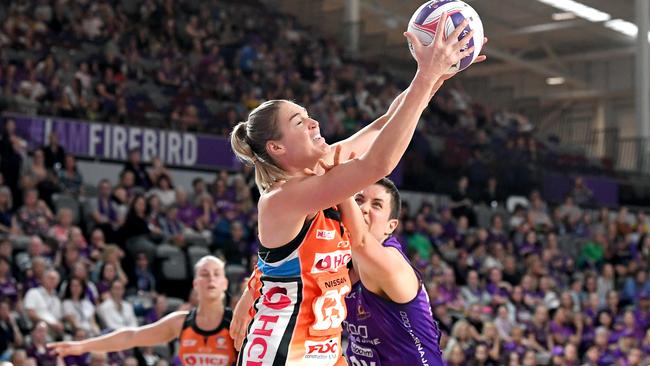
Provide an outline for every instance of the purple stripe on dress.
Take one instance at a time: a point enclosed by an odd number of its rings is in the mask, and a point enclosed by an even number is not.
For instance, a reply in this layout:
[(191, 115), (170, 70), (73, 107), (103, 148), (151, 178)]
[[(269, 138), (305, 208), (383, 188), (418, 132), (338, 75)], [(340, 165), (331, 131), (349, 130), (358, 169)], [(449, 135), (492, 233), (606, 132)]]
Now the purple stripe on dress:
[[(459, 26), (465, 19), (464, 15), (460, 12), (457, 12), (449, 15), (453, 23), (454, 28)], [(471, 54), (465, 57), (460, 61), (459, 70), (462, 70), (468, 67), (472, 62), (475, 50)], [(459, 41), (468, 34), (472, 30), (468, 24), (462, 31), (458, 38)], [(474, 47), (474, 41), (473, 37), (468, 41), (467, 47)]]
[(426, 21), (430, 14), (440, 7), (444, 5), (449, 3), (456, 2), (456, 0), (442, 0), (436, 1), (434, 0), (429, 2), (429, 4), (423, 8), (416, 18), (414, 22), (415, 24), (422, 25)]

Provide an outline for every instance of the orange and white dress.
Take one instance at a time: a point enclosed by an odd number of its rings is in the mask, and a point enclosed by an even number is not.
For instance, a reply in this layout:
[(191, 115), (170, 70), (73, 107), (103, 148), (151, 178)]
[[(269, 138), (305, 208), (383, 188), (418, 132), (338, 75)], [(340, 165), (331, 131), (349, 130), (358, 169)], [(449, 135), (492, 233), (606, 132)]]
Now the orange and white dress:
[(272, 249), (260, 247), (256, 271), (248, 286), (255, 301), (251, 311), (252, 319), (239, 356), (238, 365), (245, 366), (308, 365), (331, 366), (347, 365), (341, 347), (342, 323), (346, 316), (345, 297), (351, 288), (347, 265), (351, 258), (350, 239), (341, 222), (340, 213), (334, 208), (318, 211), (313, 219), (306, 221), (298, 236), (284, 246)]
[(179, 339), (179, 347), (178, 354), (183, 366), (231, 366), (235, 364), (236, 356), (236, 352), (233, 341), (229, 333), (230, 323), (232, 319), (232, 312), (229, 308), (225, 310), (222, 322), (217, 328), (210, 330), (205, 330), (198, 327), (196, 323), (196, 309), (192, 309), (185, 319)]

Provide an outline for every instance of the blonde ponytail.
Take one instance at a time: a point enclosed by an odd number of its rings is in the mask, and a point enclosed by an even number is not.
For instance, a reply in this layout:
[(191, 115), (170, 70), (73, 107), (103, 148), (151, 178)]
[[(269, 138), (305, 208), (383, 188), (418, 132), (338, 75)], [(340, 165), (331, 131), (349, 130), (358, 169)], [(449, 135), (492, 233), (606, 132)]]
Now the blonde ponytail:
[(238, 123), (234, 128), (231, 134), (231, 146), (237, 157), (245, 163), (252, 164), (255, 168), (255, 177), (257, 186), (261, 193), (265, 191), (275, 182), (286, 179), (287, 175), (285, 171), (279, 167), (268, 153), (266, 149), (266, 142), (270, 140), (277, 140), (281, 138), (281, 134), (277, 125), (277, 116), (280, 104), (285, 100), (271, 100), (263, 103), (252, 111), (250, 113), (247, 121)]

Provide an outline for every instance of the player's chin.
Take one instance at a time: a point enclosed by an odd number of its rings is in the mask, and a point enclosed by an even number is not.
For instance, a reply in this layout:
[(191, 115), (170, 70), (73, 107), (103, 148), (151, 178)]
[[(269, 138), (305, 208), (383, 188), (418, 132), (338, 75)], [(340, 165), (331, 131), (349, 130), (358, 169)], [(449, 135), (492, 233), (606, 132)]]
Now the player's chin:
[(320, 151), (321, 149), (322, 154), (327, 154), (332, 150), (331, 145), (330, 145), (323, 139), (322, 141), (318, 142), (316, 142), (316, 146)]

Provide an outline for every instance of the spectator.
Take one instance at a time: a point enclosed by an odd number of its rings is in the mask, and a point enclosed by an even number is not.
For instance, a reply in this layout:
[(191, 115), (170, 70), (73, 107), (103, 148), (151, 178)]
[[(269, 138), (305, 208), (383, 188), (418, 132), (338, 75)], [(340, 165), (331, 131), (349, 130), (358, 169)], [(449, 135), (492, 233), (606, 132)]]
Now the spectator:
[(490, 301), (490, 296), (484, 289), (480, 282), (479, 276), (476, 271), (472, 270), (467, 275), (467, 285), (461, 289), (461, 293), (465, 304), (472, 305), (470, 304), (478, 303), (482, 305), (487, 305)]
[(483, 204), (490, 207), (495, 208), (498, 206), (503, 206), (505, 199), (504, 194), (500, 186), (499, 186), (497, 178), (493, 176), (488, 178), (486, 186), (480, 194), (478, 201)]
[(129, 238), (138, 236), (147, 235), (151, 232), (149, 224), (147, 220), (146, 203), (144, 196), (140, 195), (136, 195), (133, 199), (125, 221), (119, 230), (119, 235), (120, 241), (123, 245)]
[(20, 329), (11, 311), (12, 304), (6, 298), (0, 301), (0, 354), (4, 360), (9, 353), (17, 348), (22, 346), (23, 342), (23, 337)]
[(67, 286), (62, 305), (62, 310), (64, 318), (71, 324), (73, 329), (81, 329), (90, 337), (95, 336), (99, 334), (99, 328), (95, 321), (95, 308), (92, 302), (86, 297), (85, 293), (86, 285), (82, 280), (76, 278), (72, 278)]
[(574, 185), (570, 193), (570, 195), (575, 203), (580, 206), (584, 205), (588, 205), (592, 203), (593, 197), (593, 193), (585, 184), (583, 178), (578, 176), (574, 180)]
[(12, 354), (11, 359), (11, 364), (14, 366), (38, 366), (35, 359), (31, 358), (29, 358), (25, 349), (18, 349)]
[(161, 231), (164, 236), (173, 243), (184, 248), (185, 244), (185, 228), (183, 223), (177, 217), (178, 213), (178, 209), (176, 205), (171, 205), (168, 209), (164, 217), (159, 220), (160, 224)]
[(33, 189), (25, 191), (24, 200), (24, 204), (18, 211), (15, 217), (16, 222), (16, 226), (20, 228), (21, 232), (26, 235), (38, 235), (45, 236), (49, 230), (50, 224), (53, 219), (53, 214), (43, 200), (39, 200), (37, 191)]
[(98, 261), (100, 257), (106, 246), (105, 236), (102, 230), (98, 228), (91, 230), (89, 248), (90, 253), (89, 257), (93, 262)]
[[(125, 204), (136, 194), (141, 194), (145, 191), (143, 188), (135, 186), (135, 176), (133, 172), (129, 170), (123, 170), (120, 174), (120, 180), (118, 185), (115, 189), (114, 195), (116, 199), (120, 201), (120, 203)], [(124, 190), (125, 195), (122, 197), (118, 194), (118, 190)]]
[(36, 271), (36, 268), (42, 266), (34, 266), (35, 262), (40, 263), (43, 267), (50, 266), (53, 264), (51, 249), (43, 243), (42, 239), (38, 236), (33, 236), (29, 238), (28, 248), (26, 252), (17, 253), (15, 260), (17, 266), (20, 271), (23, 272), (30, 270)]
[(156, 288), (156, 280), (154, 275), (151, 270), (148, 257), (145, 252), (141, 252), (136, 254), (135, 282), (138, 293), (149, 294), (155, 292)]
[(30, 168), (29, 166), (24, 174), (31, 175), (33, 181), (36, 185), (47, 178), (48, 174), (47, 168), (45, 164), (45, 156), (43, 150), (39, 149), (34, 150)]
[(118, 205), (111, 199), (111, 184), (106, 178), (98, 183), (98, 196), (96, 200), (91, 200), (91, 206), (90, 210), (92, 213), (91, 215), (95, 226), (101, 229), (106, 237), (112, 239), (116, 239), (116, 231), (122, 223), (123, 219), (120, 215)]
[(57, 356), (50, 353), (46, 346), (48, 339), (47, 340), (48, 324), (43, 321), (35, 321), (35, 325), (31, 333), (31, 344), (26, 351), (28, 356), (34, 358), (38, 366), (57, 366)]
[(107, 329), (115, 330), (125, 327), (134, 327), (138, 326), (137, 320), (132, 305), (128, 302), (124, 300), (124, 284), (120, 281), (113, 281), (110, 290), (110, 296), (99, 305), (97, 312), (100, 318)]
[(211, 231), (215, 226), (219, 219), (216, 206), (215, 207), (214, 201), (210, 195), (206, 193), (199, 197), (198, 200), (197, 216), (195, 221), (195, 225), (196, 229), (200, 232)]
[(68, 291), (68, 287), (71, 280), (75, 279), (81, 282), (84, 286), (82, 296), (88, 299), (91, 303), (95, 304), (99, 298), (98, 291), (94, 284), (90, 281), (90, 277), (88, 272), (87, 263), (86, 263), (80, 261), (75, 263), (72, 267), (71, 273), (69, 274), (68, 279), (64, 280), (61, 285), (59, 291), (59, 297), (63, 298)]
[(92, 273), (91, 277), (95, 283), (101, 280), (104, 268), (104, 264), (109, 263), (113, 265), (117, 272), (118, 279), (124, 283), (128, 283), (127, 278), (121, 266), (121, 262), (125, 255), (123, 251), (117, 245), (113, 244), (107, 244), (102, 254), (101, 260), (96, 263)]
[(154, 156), (151, 160), (151, 167), (149, 171), (149, 178), (151, 182), (158, 182), (158, 178), (163, 175), (170, 177), (171, 175), (158, 156)]
[(13, 220), (12, 209), (13, 205), (11, 192), (9, 188), (5, 186), (0, 186), (0, 233), (8, 234), (15, 233), (16, 229), (13, 225)]
[(144, 320), (145, 324), (151, 324), (163, 318), (168, 313), (167, 309), (168, 307), (167, 298), (163, 295), (156, 295), (154, 298), (154, 303), (152, 308), (146, 315)]
[(140, 151), (136, 149), (129, 150), (128, 160), (123, 169), (123, 173), (128, 171), (134, 174), (134, 182), (135, 186), (140, 187), (147, 190), (152, 186), (149, 175), (146, 171), (144, 167), (141, 163), (141, 156)]
[(24, 307), (31, 321), (36, 324), (41, 321), (54, 332), (57, 336), (61, 336), (64, 332), (62, 308), (61, 302), (57, 295), (56, 290), (60, 280), (58, 272), (52, 268), (45, 271), (41, 280), (42, 285), (31, 289), (26, 293), (24, 301)]
[[(196, 222), (198, 217), (198, 210), (187, 198), (187, 194), (185, 190), (181, 187), (177, 187), (176, 190), (175, 200), (178, 208), (178, 218), (186, 227), (190, 228), (194, 228)], [(211, 201), (209, 197), (207, 198)]]
[(240, 221), (235, 221), (230, 226), (230, 238), (221, 246), (214, 247), (213, 250), (220, 250), (224, 255), (228, 264), (231, 265), (235, 264), (243, 266), (247, 268), (249, 264), (249, 259), (251, 256), (251, 243), (246, 239), (243, 225)]
[(476, 216), (472, 207), (472, 201), (468, 190), (469, 184), (469, 180), (466, 176), (462, 176), (458, 181), (457, 188), (455, 192), (451, 195), (452, 203), (452, 212), (454, 217), (457, 218), (464, 216), (469, 220), (469, 223), (472, 227), (476, 225)]
[(73, 227), (73, 212), (68, 208), (61, 208), (57, 214), (57, 223), (51, 227), (48, 233), (48, 237), (53, 238), (58, 243), (59, 247), (62, 247), (64, 243), (68, 241), (71, 235), (71, 230)]
[(15, 279), (11, 270), (11, 263), (6, 257), (0, 256), (0, 297), (10, 302), (11, 305), (14, 306), (18, 300), (19, 290), (21, 290)]
[(530, 196), (530, 200), (531, 204), (528, 214), (528, 221), (531, 226), (537, 230), (546, 232), (552, 228), (552, 222), (548, 212), (547, 206), (545, 202), (541, 199), (541, 194), (537, 191), (533, 191)]
[(48, 138), (50, 144), (43, 148), (45, 160), (45, 165), (48, 169), (53, 170), (57, 167), (63, 167), (64, 162), (65, 158), (65, 150), (60, 145), (58, 136), (56, 132), (51, 132)]
[[(66, 366), (85, 366), (89, 364), (90, 354), (82, 354), (84, 355), (70, 356), (66, 356), (62, 359)], [(73, 331), (73, 339), (76, 341), (86, 339), (88, 336), (86, 332), (80, 328), (78, 328)]]
[(71, 196), (77, 196), (81, 194), (82, 190), (83, 178), (81, 174), (80, 174), (76, 165), (75, 156), (68, 154), (65, 155), (63, 167), (58, 171), (59, 184), (62, 192)]
[(193, 204), (199, 205), (199, 201), (204, 194), (207, 194), (207, 190), (205, 182), (202, 178), (196, 178), (192, 181), (192, 185), (193, 191), (189, 198), (189, 201), (195, 203)]
[(639, 269), (634, 276), (628, 276), (625, 280), (624, 285), (624, 289), (622, 294), (622, 298), (631, 303), (637, 303), (640, 299), (642, 295), (647, 294), (650, 296), (650, 279), (649, 279), (646, 271), (642, 269)]
[(9, 188), (13, 195), (13, 202), (17, 207), (22, 201), (21, 192), (18, 186), (23, 159), (22, 154), (24, 142), (16, 133), (16, 125), (14, 119), (7, 119), (0, 137), (0, 155), (2, 158), (0, 161), (0, 171), (5, 183)]
[(158, 197), (163, 208), (166, 208), (170, 206), (175, 203), (176, 193), (173, 186), (171, 185), (171, 181), (168, 175), (164, 174), (163, 175), (159, 175), (156, 181), (155, 188), (149, 191), (149, 195), (155, 195)]
[(126, 284), (123, 280), (123, 278), (119, 278), (118, 271), (116, 267), (113, 263), (109, 262), (104, 262), (102, 265), (99, 279), (96, 283), (99, 297), (102, 301), (106, 299), (110, 296), (110, 290), (113, 282), (118, 281), (118, 280)]
[(20, 113), (33, 116), (38, 114), (40, 103), (35, 99), (29, 82), (25, 81), (20, 83), (19, 89), (19, 93), (13, 97), (13, 101), (16, 111)]

